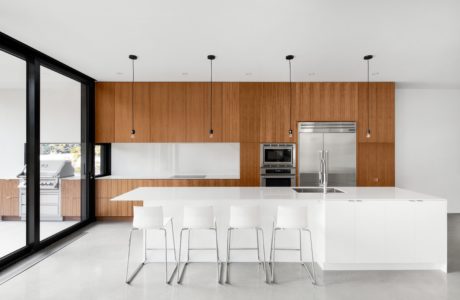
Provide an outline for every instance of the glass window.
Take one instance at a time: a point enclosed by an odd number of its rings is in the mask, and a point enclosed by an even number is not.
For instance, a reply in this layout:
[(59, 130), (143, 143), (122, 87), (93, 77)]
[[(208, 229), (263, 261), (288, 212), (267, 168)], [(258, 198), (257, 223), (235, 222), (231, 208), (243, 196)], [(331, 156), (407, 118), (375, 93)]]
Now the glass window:
[(24, 152), (26, 140), (26, 62), (23, 60), (0, 50), (0, 141), (5, 142), (4, 146), (0, 147), (0, 258), (5, 256), (25, 246), (26, 246), (26, 226), (25, 222), (26, 202), (26, 186), (24, 169), (25, 163), (25, 159)]

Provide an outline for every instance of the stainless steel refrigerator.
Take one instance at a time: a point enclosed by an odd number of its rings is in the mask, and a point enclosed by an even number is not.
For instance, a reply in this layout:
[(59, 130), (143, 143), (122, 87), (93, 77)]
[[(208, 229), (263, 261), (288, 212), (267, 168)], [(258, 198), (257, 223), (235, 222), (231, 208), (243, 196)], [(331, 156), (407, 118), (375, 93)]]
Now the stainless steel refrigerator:
[[(322, 186), (324, 172), (326, 173), (328, 186), (356, 186), (356, 122), (303, 122), (298, 124), (298, 131), (299, 135), (298, 144), (298, 152), (299, 174), (300, 186)], [(322, 158), (326, 160), (326, 164), (321, 163)]]

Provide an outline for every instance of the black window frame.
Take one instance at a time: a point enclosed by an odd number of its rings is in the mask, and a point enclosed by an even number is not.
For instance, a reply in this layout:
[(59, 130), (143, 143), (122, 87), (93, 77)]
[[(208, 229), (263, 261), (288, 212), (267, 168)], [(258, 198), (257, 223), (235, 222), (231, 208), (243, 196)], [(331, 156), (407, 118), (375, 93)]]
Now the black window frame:
[[(102, 147), (101, 148), (100, 161), (101, 164), (100, 169), (100, 174), (96, 174), (96, 171), (94, 171), (95, 176), (93, 177), (98, 178), (111, 175), (111, 144), (109, 143), (95, 143), (95, 147), (98, 146)], [(94, 155), (95, 159), (96, 155)]]
[[(95, 221), (95, 211), (94, 154), (94, 110), (95, 80), (88, 76), (49, 56), (5, 34), (0, 31), (0, 50), (24, 60), (26, 64), (26, 134), (25, 154), (27, 167), (27, 175), (26, 242), (25, 246), (5, 256), (0, 259), (0, 271), (5, 269), (44, 248), (54, 243)], [(40, 208), (39, 171), (40, 163), (39, 159), (40, 147), (40, 66), (45, 67), (81, 83), (82, 117), (81, 127), (82, 133), (82, 157), (84, 157), (84, 172), (82, 172), (82, 194), (86, 200), (81, 202), (81, 221), (45, 239), (40, 241)]]

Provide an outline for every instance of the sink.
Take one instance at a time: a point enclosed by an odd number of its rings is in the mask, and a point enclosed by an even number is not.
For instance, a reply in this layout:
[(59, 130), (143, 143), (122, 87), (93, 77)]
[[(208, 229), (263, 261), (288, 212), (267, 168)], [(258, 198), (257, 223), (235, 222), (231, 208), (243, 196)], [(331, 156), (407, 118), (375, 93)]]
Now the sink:
[[(293, 188), (294, 191), (298, 193), (323, 193), (323, 188), (319, 187), (312, 187), (310, 188)], [(326, 188), (326, 193), (344, 193), (344, 192), (338, 189), (334, 188)]]

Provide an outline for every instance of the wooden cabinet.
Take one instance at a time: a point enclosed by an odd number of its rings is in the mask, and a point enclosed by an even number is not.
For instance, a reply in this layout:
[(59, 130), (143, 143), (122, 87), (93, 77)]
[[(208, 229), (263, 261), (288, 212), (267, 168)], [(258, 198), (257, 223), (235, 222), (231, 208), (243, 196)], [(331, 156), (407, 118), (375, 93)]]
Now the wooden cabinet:
[(222, 142), (239, 142), (240, 130), (240, 103), (239, 96), (240, 92), (239, 83), (223, 83), (222, 86)]
[(18, 188), (19, 180), (17, 179), (0, 179), (0, 221), (3, 216), (11, 217), (15, 217), (19, 218), (19, 192)]
[(331, 83), (325, 82), (327, 83), (305, 83), (311, 86), (304, 90), (309, 93), (310, 99), (311, 114), (310, 116), (312, 121), (356, 121), (358, 100), (358, 87), (357, 83), (347, 82), (335, 82)]
[(260, 186), (260, 143), (240, 143), (240, 175), (239, 186)]
[(390, 143), (358, 143), (357, 162), (357, 186), (394, 186), (395, 182), (395, 171), (394, 167), (395, 161), (394, 144)]
[(64, 219), (80, 219), (81, 213), (81, 187), (82, 181), (77, 179), (61, 179), (61, 213)]
[(240, 83), (239, 90), (239, 105), (240, 111), (239, 116), (240, 130), (240, 134), (239, 139), (241, 143), (254, 142), (259, 142), (260, 118), (260, 104), (262, 100), (263, 96), (263, 83)]
[(96, 83), (95, 88), (95, 143), (110, 143), (114, 141), (114, 130), (115, 126), (114, 113), (114, 103), (115, 87), (115, 83), (105, 82), (100, 83)]
[(170, 121), (168, 96), (169, 84), (167, 83), (150, 83), (150, 142), (168, 142), (168, 137), (169, 133), (168, 126)]
[[(292, 138), (289, 138), (288, 132), (290, 128), (290, 88), (289, 83), (264, 83), (263, 86), (262, 98), (260, 100), (260, 126), (259, 141), (262, 143), (266, 143), (293, 142)], [(294, 98), (295, 88), (293, 85), (293, 96)]]
[[(114, 141), (119, 143), (134, 142), (149, 142), (150, 138), (150, 98), (149, 83), (135, 83), (133, 88), (132, 83), (115, 83), (114, 106), (115, 134)], [(135, 137), (131, 139), (131, 132), (133, 125), (136, 132)], [(132, 103), (132, 89), (134, 92), (134, 99)]]
[[(394, 143), (394, 131), (395, 121), (394, 117), (395, 103), (395, 85), (392, 81), (387, 83), (369, 83), (369, 87), (367, 83), (359, 83), (358, 90), (358, 104), (359, 108), (358, 119), (358, 141), (362, 143)], [(371, 133), (371, 137), (366, 139), (366, 134), (368, 126), (368, 120)], [(368, 99), (368, 90), (369, 92), (369, 102)]]

